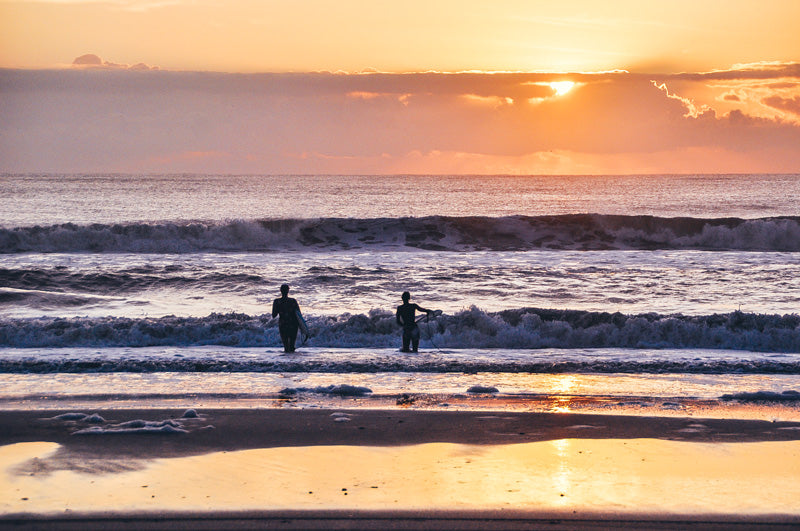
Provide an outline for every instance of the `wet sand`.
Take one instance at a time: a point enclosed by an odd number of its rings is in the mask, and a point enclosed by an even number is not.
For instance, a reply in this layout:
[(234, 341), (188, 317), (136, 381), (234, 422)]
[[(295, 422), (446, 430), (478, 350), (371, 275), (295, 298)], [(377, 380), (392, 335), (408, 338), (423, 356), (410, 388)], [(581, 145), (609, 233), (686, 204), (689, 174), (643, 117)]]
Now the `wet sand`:
[(65, 411), (0, 411), (0, 527), (19, 529), (213, 529), (256, 528), (313, 529), (448, 529), (583, 528), (718, 529), (799, 526), (800, 514), (800, 423), (744, 420), (475, 411), (240, 409), (197, 410), (198, 418), (183, 418), (184, 410), (114, 409), (91, 411), (103, 418), (55, 419)]

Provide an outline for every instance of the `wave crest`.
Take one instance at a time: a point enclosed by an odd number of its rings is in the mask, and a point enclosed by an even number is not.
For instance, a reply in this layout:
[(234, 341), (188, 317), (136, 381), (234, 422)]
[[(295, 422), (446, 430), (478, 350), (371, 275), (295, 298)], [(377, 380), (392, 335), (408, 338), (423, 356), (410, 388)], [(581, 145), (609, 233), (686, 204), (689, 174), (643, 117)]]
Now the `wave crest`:
[(255, 252), (312, 249), (340, 250), (377, 247), (456, 251), (549, 249), (563, 250), (682, 249), (767, 251), (800, 251), (800, 218), (790, 217), (751, 219), (727, 218), (713, 219), (584, 214), (552, 216), (463, 217), (380, 218), (364, 219), (337, 218), (234, 221), (214, 223), (191, 222), (179, 223), (147, 223), (79, 225), (70, 223), (41, 227), (0, 228), (0, 253), (49, 252), (186, 253), (210, 251), (227, 252)]
[[(614, 313), (526, 308), (489, 312), (474, 307), (451, 315), (444, 315), (420, 324), (423, 344), (437, 348), (530, 349), (559, 348), (630, 348), (721, 349), (800, 353), (800, 318), (797, 314), (772, 315), (737, 312), (702, 316), (664, 315), (655, 313), (632, 315)], [(100, 317), (0, 319), (0, 346), (16, 348), (192, 346), (213, 345), (244, 347), (279, 346), (280, 342), (276, 320), (266, 315), (252, 316), (236, 312), (197, 317), (126, 318)], [(397, 346), (399, 333), (393, 313), (373, 309), (369, 314), (307, 317), (312, 336), (306, 344), (311, 347), (350, 348), (389, 348)]]

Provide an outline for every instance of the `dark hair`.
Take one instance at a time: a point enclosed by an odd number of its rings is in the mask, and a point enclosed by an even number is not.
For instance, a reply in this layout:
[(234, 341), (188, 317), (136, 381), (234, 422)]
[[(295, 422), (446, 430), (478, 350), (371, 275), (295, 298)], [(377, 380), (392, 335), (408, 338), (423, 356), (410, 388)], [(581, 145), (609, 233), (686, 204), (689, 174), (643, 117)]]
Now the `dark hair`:
[(410, 292), (406, 291), (404, 293), (403, 291), (401, 298), (405, 301), (409, 300), (411, 297)]
[(286, 294), (288, 294), (289, 290), (289, 285), (287, 284), (282, 284), (280, 287), (280, 292), (285, 295)]

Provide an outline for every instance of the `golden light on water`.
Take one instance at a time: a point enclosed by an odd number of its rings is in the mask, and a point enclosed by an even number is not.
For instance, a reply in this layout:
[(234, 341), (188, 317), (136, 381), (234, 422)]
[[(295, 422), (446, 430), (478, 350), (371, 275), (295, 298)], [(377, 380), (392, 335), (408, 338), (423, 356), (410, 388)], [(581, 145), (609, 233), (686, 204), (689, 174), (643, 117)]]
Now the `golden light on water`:
[(567, 413), (571, 411), (572, 394), (574, 394), (578, 385), (578, 380), (575, 375), (569, 374), (555, 374), (551, 376), (551, 389), (554, 394), (551, 412)]
[(573, 374), (558, 374), (553, 376), (553, 391), (560, 393), (567, 393), (574, 392), (578, 383), (578, 378)]

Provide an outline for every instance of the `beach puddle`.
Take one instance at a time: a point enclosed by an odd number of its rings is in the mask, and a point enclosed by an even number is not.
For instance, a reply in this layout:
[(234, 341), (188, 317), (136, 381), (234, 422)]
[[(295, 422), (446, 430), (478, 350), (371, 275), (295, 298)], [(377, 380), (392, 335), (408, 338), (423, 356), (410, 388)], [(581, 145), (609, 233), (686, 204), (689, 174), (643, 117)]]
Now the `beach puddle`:
[(314, 510), (341, 509), (366, 510), (468, 510), (505, 509), (539, 511), (611, 511), (627, 514), (655, 512), (680, 515), (703, 514), (769, 515), (800, 513), (800, 442), (722, 443), (696, 443), (650, 439), (561, 439), (542, 442), (501, 445), (472, 445), (441, 443), (388, 447), (348, 446), (287, 447), (215, 453), (191, 457), (152, 459), (142, 469), (100, 473), (56, 469), (45, 475), (19, 473), (31, 469), (32, 461), (49, 457), (58, 446), (50, 443), (23, 443), (0, 448), (2, 483), (0, 514), (29, 513), (160, 511)]

